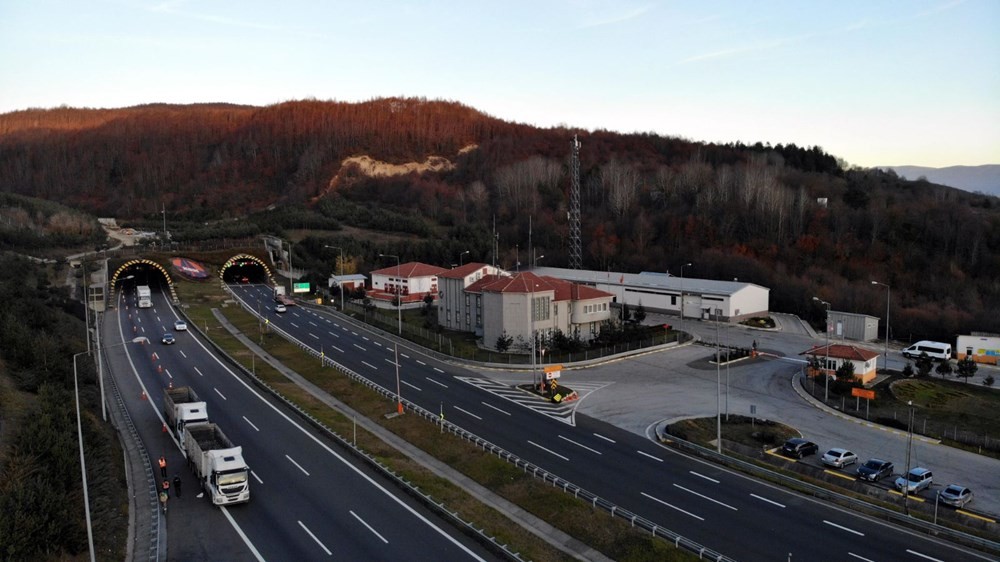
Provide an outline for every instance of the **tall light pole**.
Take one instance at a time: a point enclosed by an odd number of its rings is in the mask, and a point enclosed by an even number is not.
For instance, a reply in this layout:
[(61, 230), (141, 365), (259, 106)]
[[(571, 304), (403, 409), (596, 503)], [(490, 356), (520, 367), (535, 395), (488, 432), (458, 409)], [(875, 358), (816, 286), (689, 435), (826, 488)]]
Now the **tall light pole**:
[(397, 262), (396, 275), (396, 281), (395, 285), (396, 289), (396, 301), (398, 321), (398, 332), (400, 336), (402, 334), (401, 323), (401, 295), (400, 264), (400, 260), (398, 255), (380, 254), (378, 256), (383, 257), (395, 258)]
[(888, 373), (888, 353), (889, 331), (890, 325), (889, 321), (891, 288), (888, 284), (872, 280), (870, 284), (884, 286), (887, 290), (886, 313), (885, 341), (884, 362), (883, 368)]
[(538, 259), (539, 260), (540, 260), (546, 257), (545, 256), (544, 253), (543, 255), (533, 257), (533, 267), (536, 268), (537, 268)]
[(716, 344), (717, 384), (717, 453), (722, 454), (721, 435), (721, 413), (722, 409), (721, 402), (721, 372), (720, 368), (721, 356), (719, 342), (719, 324), (718, 319), (721, 314), (721, 309), (715, 308), (716, 320), (716, 329), (717, 333)]
[(729, 422), (729, 416), (728, 399), (730, 391), (730, 382), (729, 367), (731, 350), (730, 343), (730, 335), (729, 333), (730, 323), (727, 319), (727, 327), (726, 331), (727, 343), (727, 353), (726, 376), (726, 392), (725, 405), (726, 421)]
[(684, 268), (692, 266), (692, 262), (680, 265), (680, 327), (683, 333), (684, 309)]
[(344, 269), (344, 265), (343, 248), (333, 246), (325, 245), (324, 248), (336, 249), (340, 251), (340, 277), (338, 285), (340, 292), (341, 307), (340, 308), (341, 312), (345, 312), (344, 305), (344, 289), (343, 285)]
[(469, 252), (471, 251), (467, 250), (460, 253), (460, 267), (464, 265), (464, 255), (471, 253)]
[(825, 370), (829, 368), (829, 348), (830, 344), (829, 340), (830, 324), (830, 303), (822, 300), (817, 297), (813, 297), (813, 300), (818, 302), (826, 306), (825, 333), (826, 331), (826, 357), (824, 365), (824, 378), (825, 383), (824, 402), (828, 401), (828, 388), (829, 376), (825, 371)]
[(911, 457), (912, 442), (913, 408), (912, 400), (907, 402), (909, 410), (908, 435), (906, 459), (906, 472), (904, 475), (904, 510), (908, 515), (908, 500), (909, 480)]

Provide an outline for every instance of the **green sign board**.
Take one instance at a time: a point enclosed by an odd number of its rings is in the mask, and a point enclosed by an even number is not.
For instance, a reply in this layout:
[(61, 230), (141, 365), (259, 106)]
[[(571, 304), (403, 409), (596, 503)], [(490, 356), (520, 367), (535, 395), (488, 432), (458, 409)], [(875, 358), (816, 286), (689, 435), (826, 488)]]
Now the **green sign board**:
[(293, 283), (293, 293), (310, 293), (310, 283)]

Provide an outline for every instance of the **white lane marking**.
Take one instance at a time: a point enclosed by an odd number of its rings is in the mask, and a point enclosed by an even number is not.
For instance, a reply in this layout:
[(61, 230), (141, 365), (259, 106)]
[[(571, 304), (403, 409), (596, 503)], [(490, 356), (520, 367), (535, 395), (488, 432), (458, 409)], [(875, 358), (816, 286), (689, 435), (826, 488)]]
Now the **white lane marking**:
[(319, 337), (314, 334), (310, 332), (309, 335), (314, 338), (318, 340), (320, 339)]
[(443, 383), (439, 382), (434, 380), (429, 377), (425, 377), (425, 379), (433, 383), (443, 387), (446, 388), (448, 388), (448, 386)]
[(294, 328), (299, 328), (299, 326), (293, 322), (290, 322), (291, 326), (296, 327)]
[(158, 322), (162, 322), (161, 318), (160, 318), (157, 313), (156, 317), (157, 321)]
[(690, 474), (694, 475), (699, 477), (717, 484), (721, 482), (720, 481), (693, 471), (689, 471)]
[(509, 416), (513, 415), (511, 413), (492, 405), (485, 402), (481, 402), (483, 405), (493, 409), (499, 412), (508, 416)]
[(384, 358), (385, 361), (394, 366), (398, 366), (397, 363), (387, 358)]
[(425, 365), (427, 364), (419, 360), (416, 360), (417, 363), (423, 366), (427, 366)]
[(340, 338), (341, 337), (337, 334), (331, 331), (327, 332), (332, 336), (336, 338)]
[(558, 437), (582, 448), (600, 455), (604, 454), (603, 453), (564, 436), (559, 434)]
[(787, 507), (785, 505), (761, 496), (751, 493), (750, 495), (753, 497), (765, 502), (775, 505), (779, 507), (783, 508)]
[(722, 506), (730, 509), (734, 511), (738, 511), (738, 509), (734, 507), (715, 499), (675, 483), (674, 486), (680, 489), (707, 500), (715, 503)]
[(171, 380), (173, 378), (171, 374), (168, 369), (164, 369), (164, 371), (168, 376)]
[(570, 460), (566, 457), (553, 451), (542, 446), (530, 440), (526, 441), (532, 445), (545, 451), (566, 461)]
[(350, 514), (353, 516), (374, 534), (386, 544), (388, 544), (388, 541), (372, 527), (359, 516), (352, 510), (349, 510)]
[(422, 389), (404, 380), (399, 381), (403, 384), (408, 386), (418, 391), (422, 391)]
[(318, 327), (318, 325), (310, 320), (309, 323), (311, 325), (315, 327)]
[(444, 374), (444, 371), (436, 367), (432, 368), (439, 373)]
[(355, 347), (365, 352), (367, 351), (366, 349), (358, 344), (355, 343), (354, 346)]
[(286, 453), (286, 458), (293, 464), (298, 468), (305, 474), (308, 476), (310, 475), (304, 468), (295, 461), (288, 455)]
[(921, 557), (925, 559), (930, 560), (937, 562), (943, 562), (943, 561), (910, 549), (907, 549), (906, 553), (907, 552), (914, 555)]
[(331, 346), (331, 347), (339, 352), (344, 353), (344, 350), (336, 346)]
[(179, 350), (179, 352), (186, 360), (187, 358), (187, 357), (183, 350)]
[(410, 357), (408, 355), (401, 353), (400, 355), (405, 358), (409, 359)]
[(204, 376), (202, 372), (195, 366), (193, 368), (198, 375), (199, 373), (199, 376)]
[(377, 346), (382, 347), (382, 344), (376, 341), (371, 342), (373, 343)]
[(223, 400), (227, 400), (227, 398), (215, 387), (213, 387), (213, 389)]
[(862, 560), (866, 562), (874, 562), (873, 560), (863, 557), (852, 552), (848, 552), (849, 556), (851, 556), (860, 560)]
[(663, 462), (663, 460), (659, 458), (644, 452), (640, 450), (637, 450), (638, 453), (659, 462)]
[(258, 432), (260, 431), (258, 427), (249, 420), (246, 416), (242, 416), (245, 421)]
[(646, 497), (669, 507), (699, 520), (703, 521), (705, 519), (692, 513), (677, 507), (665, 501), (648, 494), (644, 492), (640, 493)]
[(864, 533), (851, 529), (847, 527), (836, 524), (827, 520), (823, 520), (824, 523), (829, 525), (851, 533), (855, 534), (859, 536), (865, 536)]
[(611, 443), (616, 443), (616, 441), (612, 439), (597, 433), (593, 433), (593, 435), (597, 437), (605, 440)]
[(377, 370), (377, 367), (371, 364), (366, 362), (367, 361), (362, 361), (363, 364), (373, 369)]
[(293, 311), (292, 314), (293, 315), (297, 317), (299, 317), (299, 314), (298, 313)]
[(260, 483), (258, 484), (263, 484), (263, 482), (257, 474), (252, 470), (250, 470), (251, 475)]
[(364, 336), (362, 336), (362, 340), (363, 339), (366, 341), (371, 341), (368, 337)]
[(453, 406), (453, 408), (479, 420), (482, 421), (483, 418), (466, 410), (462, 408), (457, 406)]
[[(358, 333), (357, 332), (351, 331), (351, 334), (355, 336), (358, 336)], [(345, 330), (346, 332), (346, 327)]]
[(140, 326), (140, 331), (141, 329), (142, 333), (145, 333), (145, 330), (143, 326)]
[(298, 523), (307, 534), (325, 551), (328, 556), (332, 556), (332, 553), (299, 519)]
[(244, 542), (244, 543), (254, 556), (259, 562), (265, 562), (265, 560), (229, 513), (228, 509), (224, 506), (220, 506), (222, 512), (231, 525), (233, 527)]

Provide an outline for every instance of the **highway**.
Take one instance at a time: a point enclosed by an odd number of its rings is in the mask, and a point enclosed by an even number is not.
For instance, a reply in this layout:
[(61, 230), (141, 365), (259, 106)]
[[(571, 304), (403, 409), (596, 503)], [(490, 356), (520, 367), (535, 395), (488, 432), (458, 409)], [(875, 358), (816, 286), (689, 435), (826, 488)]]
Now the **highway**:
[[(448, 420), (604, 498), (717, 551), (739, 560), (829, 559), (880, 560), (970, 560), (981, 555), (836, 508), (671, 451), (640, 436), (586, 416), (576, 416), (575, 425), (558, 416), (541, 413), (543, 402), (537, 408), (525, 407), (524, 400), (514, 401), (509, 392), (494, 387), (472, 371), (433, 359), (402, 343), (399, 348), (399, 369), (403, 397), (430, 411), (442, 410)], [(343, 320), (340, 316), (291, 306), (287, 313), (273, 313), (270, 289), (263, 285), (233, 285), (233, 291), (251, 310), (266, 310), (270, 322), (327, 357), (387, 388), (396, 388), (394, 342)]]
[[(191, 386), (207, 404), (210, 421), (217, 423), (234, 443), (243, 447), (243, 455), (251, 470), (251, 501), (244, 505), (188, 511), (183, 520), (176, 509), (168, 509), (167, 526), (171, 548), (170, 559), (295, 560), (374, 560), (409, 559), (418, 551), (422, 558), (446, 560), (492, 560), (496, 557), (460, 533), (290, 413), (288, 409), (246, 382), (208, 350), (195, 331), (175, 331), (172, 324), (178, 318), (162, 293), (154, 292), (154, 308), (139, 309), (133, 306), (134, 288), (122, 290), (118, 308), (115, 338), (125, 342), (138, 335), (150, 338), (149, 346), (120, 346), (130, 369), (117, 369), (117, 379), (133, 417), (157, 415), (156, 430), (160, 429), (164, 387)], [(170, 433), (149, 438), (149, 422), (145, 422), (145, 439), (152, 458), (166, 452), (171, 476), (179, 472), (185, 481), (183, 498), (170, 499), (170, 507), (190, 509), (199, 490)], [(209, 547), (193, 545), (173, 533), (201, 532)], [(176, 335), (176, 345), (162, 345), (159, 339), (168, 330)], [(208, 497), (198, 500), (204, 506), (212, 506)], [(219, 549), (210, 548), (217, 533)], [(191, 524), (190, 517), (197, 517), (197, 525)], [(107, 346), (114, 342), (106, 336)]]

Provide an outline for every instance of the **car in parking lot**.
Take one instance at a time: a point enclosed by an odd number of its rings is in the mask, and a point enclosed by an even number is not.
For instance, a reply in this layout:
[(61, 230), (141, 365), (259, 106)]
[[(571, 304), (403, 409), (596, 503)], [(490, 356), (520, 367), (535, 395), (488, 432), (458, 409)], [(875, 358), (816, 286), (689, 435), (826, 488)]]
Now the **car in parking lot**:
[(953, 484), (948, 486), (939, 493), (939, 498), (942, 503), (958, 508), (962, 508), (973, 499), (973, 493), (970, 489), (963, 486)]
[(857, 474), (859, 479), (875, 482), (881, 479), (892, 475), (894, 467), (892, 462), (879, 459), (873, 458), (857, 468)]
[(175, 321), (174, 326), (175, 331), (186, 331), (187, 329), (187, 325), (185, 321), (180, 319)]
[(933, 480), (932, 470), (922, 467), (917, 467), (912, 469), (905, 475), (898, 477), (893, 484), (898, 491), (908, 490), (909, 493), (915, 493), (930, 487)]
[(275, 312), (279, 313), (283, 313), (287, 311), (287, 309), (285, 305), (281, 303), (277, 303), (274, 308)]
[(825, 453), (821, 458), (821, 462), (825, 465), (840, 468), (856, 463), (858, 459), (856, 454), (843, 448), (832, 448)]
[(161, 339), (161, 343), (168, 345), (175, 343), (175, 338), (173, 333), (167, 332), (163, 334)]
[(818, 451), (818, 445), (803, 438), (789, 438), (781, 448), (783, 455), (800, 459), (808, 455), (816, 454)]

